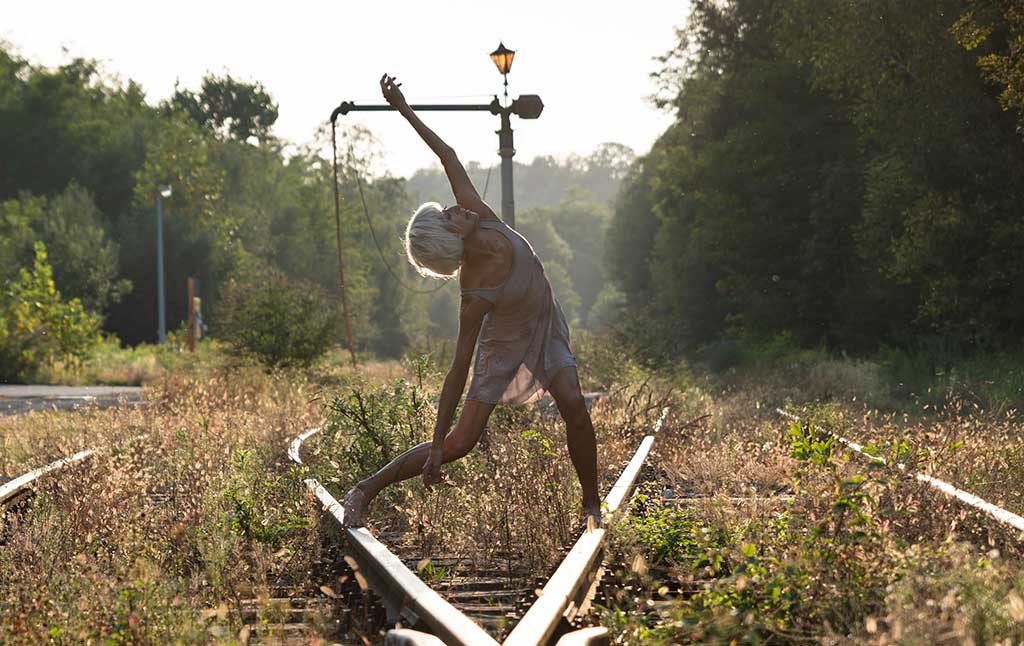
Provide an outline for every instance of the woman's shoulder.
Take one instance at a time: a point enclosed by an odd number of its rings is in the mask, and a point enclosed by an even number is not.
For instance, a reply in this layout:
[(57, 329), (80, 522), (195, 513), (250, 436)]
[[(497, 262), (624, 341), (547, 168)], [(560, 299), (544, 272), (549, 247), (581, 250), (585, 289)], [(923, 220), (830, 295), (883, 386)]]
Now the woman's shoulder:
[(496, 289), (504, 285), (510, 276), (513, 269), (515, 254), (515, 250), (512, 242), (508, 237), (493, 229), (487, 229), (479, 233), (485, 236), (491, 251), (490, 256), (484, 262), (471, 266), (464, 265), (459, 277), (460, 286), (464, 289)]

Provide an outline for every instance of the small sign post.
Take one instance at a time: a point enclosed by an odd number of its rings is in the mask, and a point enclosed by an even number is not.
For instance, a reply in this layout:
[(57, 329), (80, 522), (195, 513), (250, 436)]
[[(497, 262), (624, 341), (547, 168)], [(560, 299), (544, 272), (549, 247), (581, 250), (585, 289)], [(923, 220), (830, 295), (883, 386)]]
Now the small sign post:
[(190, 276), (187, 280), (188, 302), (187, 331), (187, 340), (189, 352), (195, 352), (196, 334), (196, 329), (195, 286), (195, 278)]

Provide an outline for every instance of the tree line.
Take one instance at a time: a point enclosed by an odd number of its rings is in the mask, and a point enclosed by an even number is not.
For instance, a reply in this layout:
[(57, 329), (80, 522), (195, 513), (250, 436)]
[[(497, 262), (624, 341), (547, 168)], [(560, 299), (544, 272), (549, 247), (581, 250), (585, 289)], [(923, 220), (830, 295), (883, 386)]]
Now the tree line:
[(609, 273), (628, 305), (626, 332), (651, 354), (694, 353), (737, 340), (761, 341), (783, 336), (802, 346), (868, 353), (882, 346), (911, 347), (934, 345), (965, 351), (1017, 347), (1024, 327), (1024, 134), (1024, 11), (1011, 0), (937, 0), (933, 2), (784, 0), (696, 0), (675, 48), (664, 56), (655, 77), (658, 101), (676, 120), (632, 167), (617, 200), (607, 237)]
[[(197, 89), (177, 87), (172, 96), (150, 106), (139, 84), (110, 76), (92, 60), (76, 58), (53, 69), (29, 63), (9, 45), (0, 45), (0, 282), (6, 287), (0, 301), (0, 328), (14, 326), (14, 285), (22, 281), (18, 293), (43, 292), (75, 302), (109, 334), (128, 344), (155, 341), (157, 327), (155, 204), (159, 185), (171, 185), (172, 196), (163, 200), (168, 327), (173, 330), (187, 318), (186, 278), (197, 276), (206, 320), (215, 336), (231, 321), (246, 321), (227, 311), (246, 290), (293, 290), (322, 296), (323, 308), (340, 306), (329, 130), (324, 125), (310, 145), (292, 146), (273, 135), (279, 107), (263, 84), (208, 74)], [(406, 222), (420, 200), (435, 199), (451, 203), (450, 189), (435, 170), (427, 169), (408, 179), (370, 173), (369, 157), (386, 156), (366, 130), (339, 129), (339, 191), (346, 280), (356, 351), (394, 357), (432, 337), (451, 337), (457, 325), (458, 289), (452, 284), (428, 295), (399, 288), (395, 276), (420, 290), (434, 287), (407, 267), (401, 242)], [(585, 322), (603, 285), (603, 274), (595, 269), (611, 210), (607, 206), (633, 157), (629, 148), (607, 143), (591, 155), (562, 161), (543, 157), (519, 168), (520, 219), (549, 265), (561, 297), (579, 323)], [(488, 190), (492, 204), (501, 204), (497, 171)], [(340, 343), (344, 338), (339, 325), (332, 335)], [(301, 308), (315, 308), (317, 301), (303, 301)], [(471, 164), (471, 172), (480, 174), (487, 169)], [(576, 253), (577, 236), (585, 251)]]

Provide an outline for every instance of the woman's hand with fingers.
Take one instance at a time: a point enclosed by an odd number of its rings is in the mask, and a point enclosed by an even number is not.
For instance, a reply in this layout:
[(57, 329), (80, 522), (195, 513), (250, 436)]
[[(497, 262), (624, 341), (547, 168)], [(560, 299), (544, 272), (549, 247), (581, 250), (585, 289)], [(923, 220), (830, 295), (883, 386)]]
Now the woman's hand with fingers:
[(400, 109), (407, 106), (404, 96), (400, 89), (401, 83), (397, 82), (396, 78), (385, 74), (380, 78), (380, 84), (383, 97), (393, 107)]
[(430, 451), (422, 469), (422, 474), (424, 485), (431, 486), (440, 483), (441, 479), (440, 468), (443, 461), (442, 450), (431, 446)]

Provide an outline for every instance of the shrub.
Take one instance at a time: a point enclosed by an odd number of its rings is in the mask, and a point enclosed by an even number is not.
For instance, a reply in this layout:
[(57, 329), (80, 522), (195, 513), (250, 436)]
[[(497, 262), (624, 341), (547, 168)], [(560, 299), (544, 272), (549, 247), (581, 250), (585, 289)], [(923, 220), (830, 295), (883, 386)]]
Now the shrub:
[(268, 368), (307, 366), (323, 355), (330, 346), (339, 327), (338, 310), (330, 303), (324, 290), (315, 284), (304, 281), (293, 281), (275, 270), (261, 270), (243, 279), (229, 281), (223, 294), (217, 330), (234, 354), (253, 357)]
[(373, 388), (356, 386), (325, 403), (326, 420), (323, 437), (324, 446), (342, 449), (336, 455), (340, 463), (340, 471), (355, 477), (362, 477), (372, 474), (410, 446), (430, 438), (433, 411), (425, 394), (420, 386), (398, 379), (388, 386)]
[(22, 267), (17, 278), (0, 297), (0, 378), (4, 381), (31, 380), (42, 367), (55, 361), (78, 362), (87, 358), (100, 339), (98, 318), (85, 310), (78, 298), (65, 302), (55, 287), (44, 243), (35, 242), (35, 255), (32, 272)]

